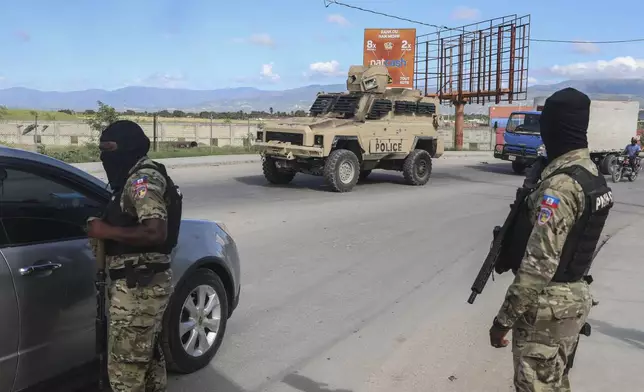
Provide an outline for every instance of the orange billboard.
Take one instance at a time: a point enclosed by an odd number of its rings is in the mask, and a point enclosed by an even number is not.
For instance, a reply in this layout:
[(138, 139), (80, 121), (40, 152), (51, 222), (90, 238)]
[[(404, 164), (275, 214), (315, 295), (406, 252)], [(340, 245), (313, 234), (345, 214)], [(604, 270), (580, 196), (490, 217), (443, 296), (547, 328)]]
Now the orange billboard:
[(416, 29), (411, 28), (409, 29), (365, 29), (364, 38), (363, 66), (376, 65), (386, 65), (393, 82), (387, 87), (398, 87), (413, 88), (414, 80), (416, 37)]

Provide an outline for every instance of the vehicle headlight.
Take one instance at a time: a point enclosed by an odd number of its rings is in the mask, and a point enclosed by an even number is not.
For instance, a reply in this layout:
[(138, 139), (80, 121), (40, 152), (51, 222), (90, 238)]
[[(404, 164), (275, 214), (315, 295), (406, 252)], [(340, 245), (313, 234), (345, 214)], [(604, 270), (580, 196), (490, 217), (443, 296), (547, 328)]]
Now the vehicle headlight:
[(323, 145), (323, 135), (315, 135), (314, 138), (314, 145), (324, 146)]
[(257, 135), (256, 140), (259, 141), (263, 141), (263, 136), (264, 132), (262, 131), (257, 131)]
[(539, 146), (537, 150), (537, 155), (540, 156), (545, 156), (546, 154), (546, 152), (545, 145), (543, 144)]

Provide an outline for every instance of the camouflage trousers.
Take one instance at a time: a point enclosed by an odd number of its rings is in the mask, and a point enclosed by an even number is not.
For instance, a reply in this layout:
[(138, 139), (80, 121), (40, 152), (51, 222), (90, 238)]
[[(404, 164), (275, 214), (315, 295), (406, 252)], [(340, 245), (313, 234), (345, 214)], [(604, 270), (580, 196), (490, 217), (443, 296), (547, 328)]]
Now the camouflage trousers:
[(168, 270), (156, 275), (149, 286), (143, 287), (128, 288), (124, 278), (113, 282), (110, 287), (110, 297), (108, 339), (108, 374), (111, 387), (114, 392), (165, 392), (167, 388), (167, 379), (165, 362), (160, 344), (160, 336), (163, 314), (166, 308), (173, 289), (172, 284), (172, 271)]
[(582, 281), (568, 284), (556, 283), (549, 285), (539, 297), (538, 305), (527, 311), (515, 325), (512, 332), (514, 368), (514, 384), (517, 392), (562, 392), (571, 391), (567, 367), (570, 357), (577, 345), (580, 330), (586, 321), (591, 307), (591, 297), (587, 283)]

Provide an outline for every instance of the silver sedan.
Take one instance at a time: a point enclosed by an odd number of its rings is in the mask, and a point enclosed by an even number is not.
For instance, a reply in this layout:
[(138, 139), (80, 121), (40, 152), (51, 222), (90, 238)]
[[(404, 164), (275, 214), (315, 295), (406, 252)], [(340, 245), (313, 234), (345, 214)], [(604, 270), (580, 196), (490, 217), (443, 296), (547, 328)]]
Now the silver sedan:
[[(77, 168), (41, 154), (0, 146), (0, 314), (0, 392), (20, 391), (37, 386), (51, 391), (64, 380), (82, 384), (96, 379), (95, 329), (96, 307), (96, 292), (94, 284), (96, 265), (85, 231), (87, 217), (100, 215), (110, 196), (107, 185), (99, 179)], [(240, 265), (236, 244), (221, 222), (183, 219), (181, 225), (179, 242), (172, 255), (175, 289), (163, 321), (163, 347), (169, 371), (191, 373), (205, 366), (212, 360), (223, 339), (227, 322), (238, 303), (240, 291)]]

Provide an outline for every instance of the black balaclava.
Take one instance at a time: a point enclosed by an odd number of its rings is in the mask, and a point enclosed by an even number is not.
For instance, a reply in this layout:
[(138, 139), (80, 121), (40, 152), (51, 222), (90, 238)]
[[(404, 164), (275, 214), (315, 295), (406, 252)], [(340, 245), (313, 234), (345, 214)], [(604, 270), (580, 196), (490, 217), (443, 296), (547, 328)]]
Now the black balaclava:
[(582, 148), (587, 148), (587, 130), (589, 122), (590, 106), (591, 101), (587, 95), (573, 88), (566, 88), (556, 92), (547, 98), (540, 117), (540, 133), (547, 152), (548, 161), (551, 162), (558, 157), (568, 152)]
[(135, 165), (138, 160), (147, 155), (150, 147), (150, 141), (140, 126), (134, 122), (129, 120), (119, 120), (109, 125), (102, 133), (100, 138), (100, 142), (114, 142), (118, 145), (116, 151), (101, 151), (100, 157), (110, 185), (114, 191), (121, 190), (127, 179), (129, 170)]

